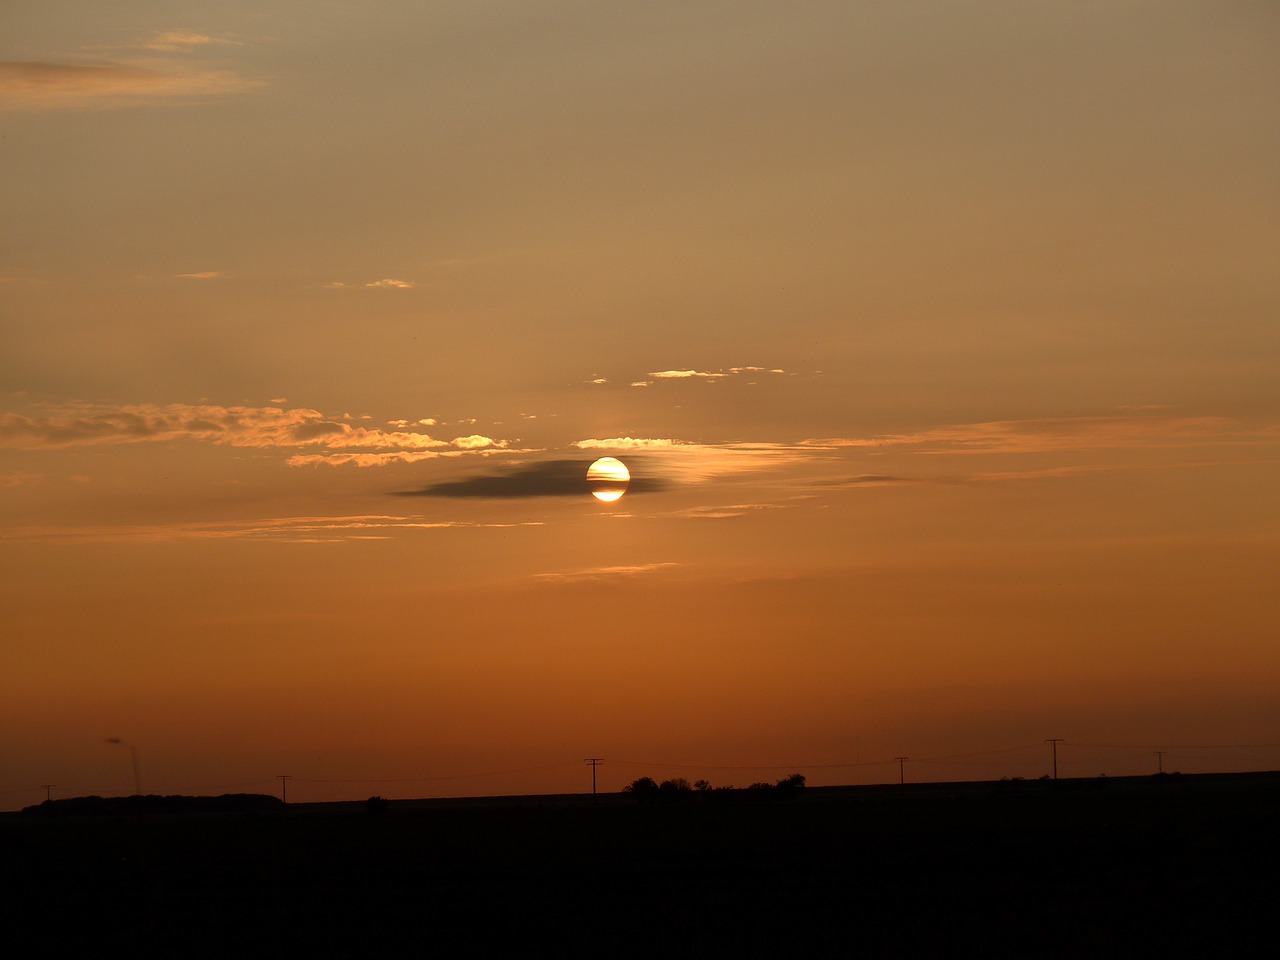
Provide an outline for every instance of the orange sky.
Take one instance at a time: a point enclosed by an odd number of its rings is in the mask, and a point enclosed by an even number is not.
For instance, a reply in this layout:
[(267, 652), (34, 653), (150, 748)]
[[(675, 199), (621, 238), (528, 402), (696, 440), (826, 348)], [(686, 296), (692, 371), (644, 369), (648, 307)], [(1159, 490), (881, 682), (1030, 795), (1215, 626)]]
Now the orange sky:
[[(586, 790), (591, 756), (608, 791), (646, 773), (741, 785), (803, 771), (814, 784), (896, 779), (898, 755), (917, 780), (1041, 775), (1055, 736), (1064, 775), (1148, 773), (1157, 762), (1186, 771), (1280, 767), (1276, 586), (1280, 565), (1280, 236), (1280, 11), (1267, 3), (862, 3), (602, 5), (578, 2), (121, 3), (51, 2), (0, 9), (0, 810), (60, 795), (132, 791), (131, 745), (146, 792), (274, 791), (289, 773), (291, 800)], [(602, 505), (574, 480), (600, 455), (624, 459), (635, 479), (622, 501)]]

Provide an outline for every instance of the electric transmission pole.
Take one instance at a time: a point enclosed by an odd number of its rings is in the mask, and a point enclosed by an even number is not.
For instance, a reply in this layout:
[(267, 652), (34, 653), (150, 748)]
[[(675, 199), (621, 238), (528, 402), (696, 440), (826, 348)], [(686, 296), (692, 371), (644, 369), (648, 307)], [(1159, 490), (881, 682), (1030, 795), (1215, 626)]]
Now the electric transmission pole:
[(44, 784), (42, 785), (46, 790), (46, 802), (51, 802), (51, 789), (57, 785), (53, 784)]
[(585, 761), (587, 765), (591, 766), (592, 770), (592, 795), (595, 796), (597, 792), (597, 768), (605, 761), (600, 758), (587, 758)]
[(904, 786), (905, 782), (904, 766), (905, 762), (910, 757), (901, 756), (893, 758), (899, 762), (900, 770), (900, 786)]
[(1065, 741), (1060, 738), (1050, 738), (1043, 741), (1052, 745), (1053, 759), (1053, 778), (1056, 782), (1058, 778), (1057, 757), (1057, 745)]
[(289, 775), (277, 775), (277, 779), (282, 780), (282, 802), (287, 804), (287, 780), (292, 777)]
[(1167, 751), (1161, 750), (1155, 751), (1158, 759), (1158, 773), (1163, 774), (1163, 757)]

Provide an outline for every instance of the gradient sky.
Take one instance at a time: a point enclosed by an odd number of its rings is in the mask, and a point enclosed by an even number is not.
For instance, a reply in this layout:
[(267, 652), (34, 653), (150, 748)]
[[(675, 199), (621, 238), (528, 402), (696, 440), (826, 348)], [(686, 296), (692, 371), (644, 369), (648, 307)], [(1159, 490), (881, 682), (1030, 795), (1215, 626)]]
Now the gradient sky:
[[(601, 790), (647, 774), (743, 784), (805, 771), (811, 784), (892, 781), (902, 755), (914, 780), (1040, 775), (1049, 769), (1048, 737), (1060, 737), (1063, 775), (1150, 773), (1158, 762), (1186, 771), (1280, 767), (1280, 177), (1280, 7), (1271, 1), (667, 2), (424, 0), (170, 2), (43, 0), (0, 9), (0, 809), (59, 795), (132, 793), (131, 746), (147, 793), (273, 791), (284, 773), (297, 800), (588, 790), (587, 757), (602, 757)], [(606, 454), (628, 462), (635, 482), (617, 504), (595, 502), (575, 478)]]

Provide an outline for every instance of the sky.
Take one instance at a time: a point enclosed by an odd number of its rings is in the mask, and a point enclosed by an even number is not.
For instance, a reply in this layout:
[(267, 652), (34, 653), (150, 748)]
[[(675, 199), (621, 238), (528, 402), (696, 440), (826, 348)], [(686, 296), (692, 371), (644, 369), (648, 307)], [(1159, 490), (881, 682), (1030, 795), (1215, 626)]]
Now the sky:
[[(588, 791), (594, 756), (601, 791), (646, 775), (743, 786), (803, 771), (811, 785), (1038, 776), (1050, 772), (1052, 737), (1063, 777), (1280, 768), (1280, 269), (1280, 6), (1264, 0), (650, 2), (426, 0), (19, 1), (0, 7), (0, 809), (61, 794), (276, 792), (287, 774), (291, 801)], [(632, 486), (613, 504), (591, 498), (585, 469), (603, 455), (626, 462)]]

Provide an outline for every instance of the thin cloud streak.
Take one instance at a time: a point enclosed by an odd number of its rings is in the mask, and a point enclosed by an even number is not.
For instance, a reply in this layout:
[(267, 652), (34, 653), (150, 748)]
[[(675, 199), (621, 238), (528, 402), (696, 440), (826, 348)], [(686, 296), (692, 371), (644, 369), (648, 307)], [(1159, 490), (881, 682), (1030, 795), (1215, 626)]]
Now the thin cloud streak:
[(1110, 448), (1178, 447), (1221, 442), (1274, 441), (1280, 437), (1280, 428), (1273, 424), (1250, 428), (1228, 418), (1207, 416), (1193, 417), (1106, 416), (982, 422), (938, 427), (916, 433), (862, 438), (834, 438), (806, 440), (803, 445), (820, 449), (914, 447), (921, 453), (946, 454), (989, 453), (1033, 453)]
[(59, 527), (29, 527), (0, 531), (0, 539), (13, 541), (88, 542), (169, 542), (187, 540), (243, 540), (301, 543), (339, 542), (353, 540), (388, 539), (399, 531), (456, 529), (484, 529), (541, 526), (540, 520), (514, 523), (492, 523), (468, 521), (434, 521), (414, 516), (380, 515), (359, 515), (343, 517), (295, 517), (232, 521), (138, 525)]
[(657, 562), (653, 563), (600, 567), (568, 572), (545, 573), (535, 575), (535, 579), (542, 582), (567, 583), (634, 577), (682, 566), (683, 564), (675, 562)]
[(27, 110), (65, 109), (110, 109), (129, 106), (142, 106), (164, 101), (205, 99), (246, 93), (265, 86), (261, 81), (247, 79), (227, 70), (194, 68), (165, 62), (125, 63), (75, 63), (40, 61), (2, 61), (0, 65), (0, 109)]

